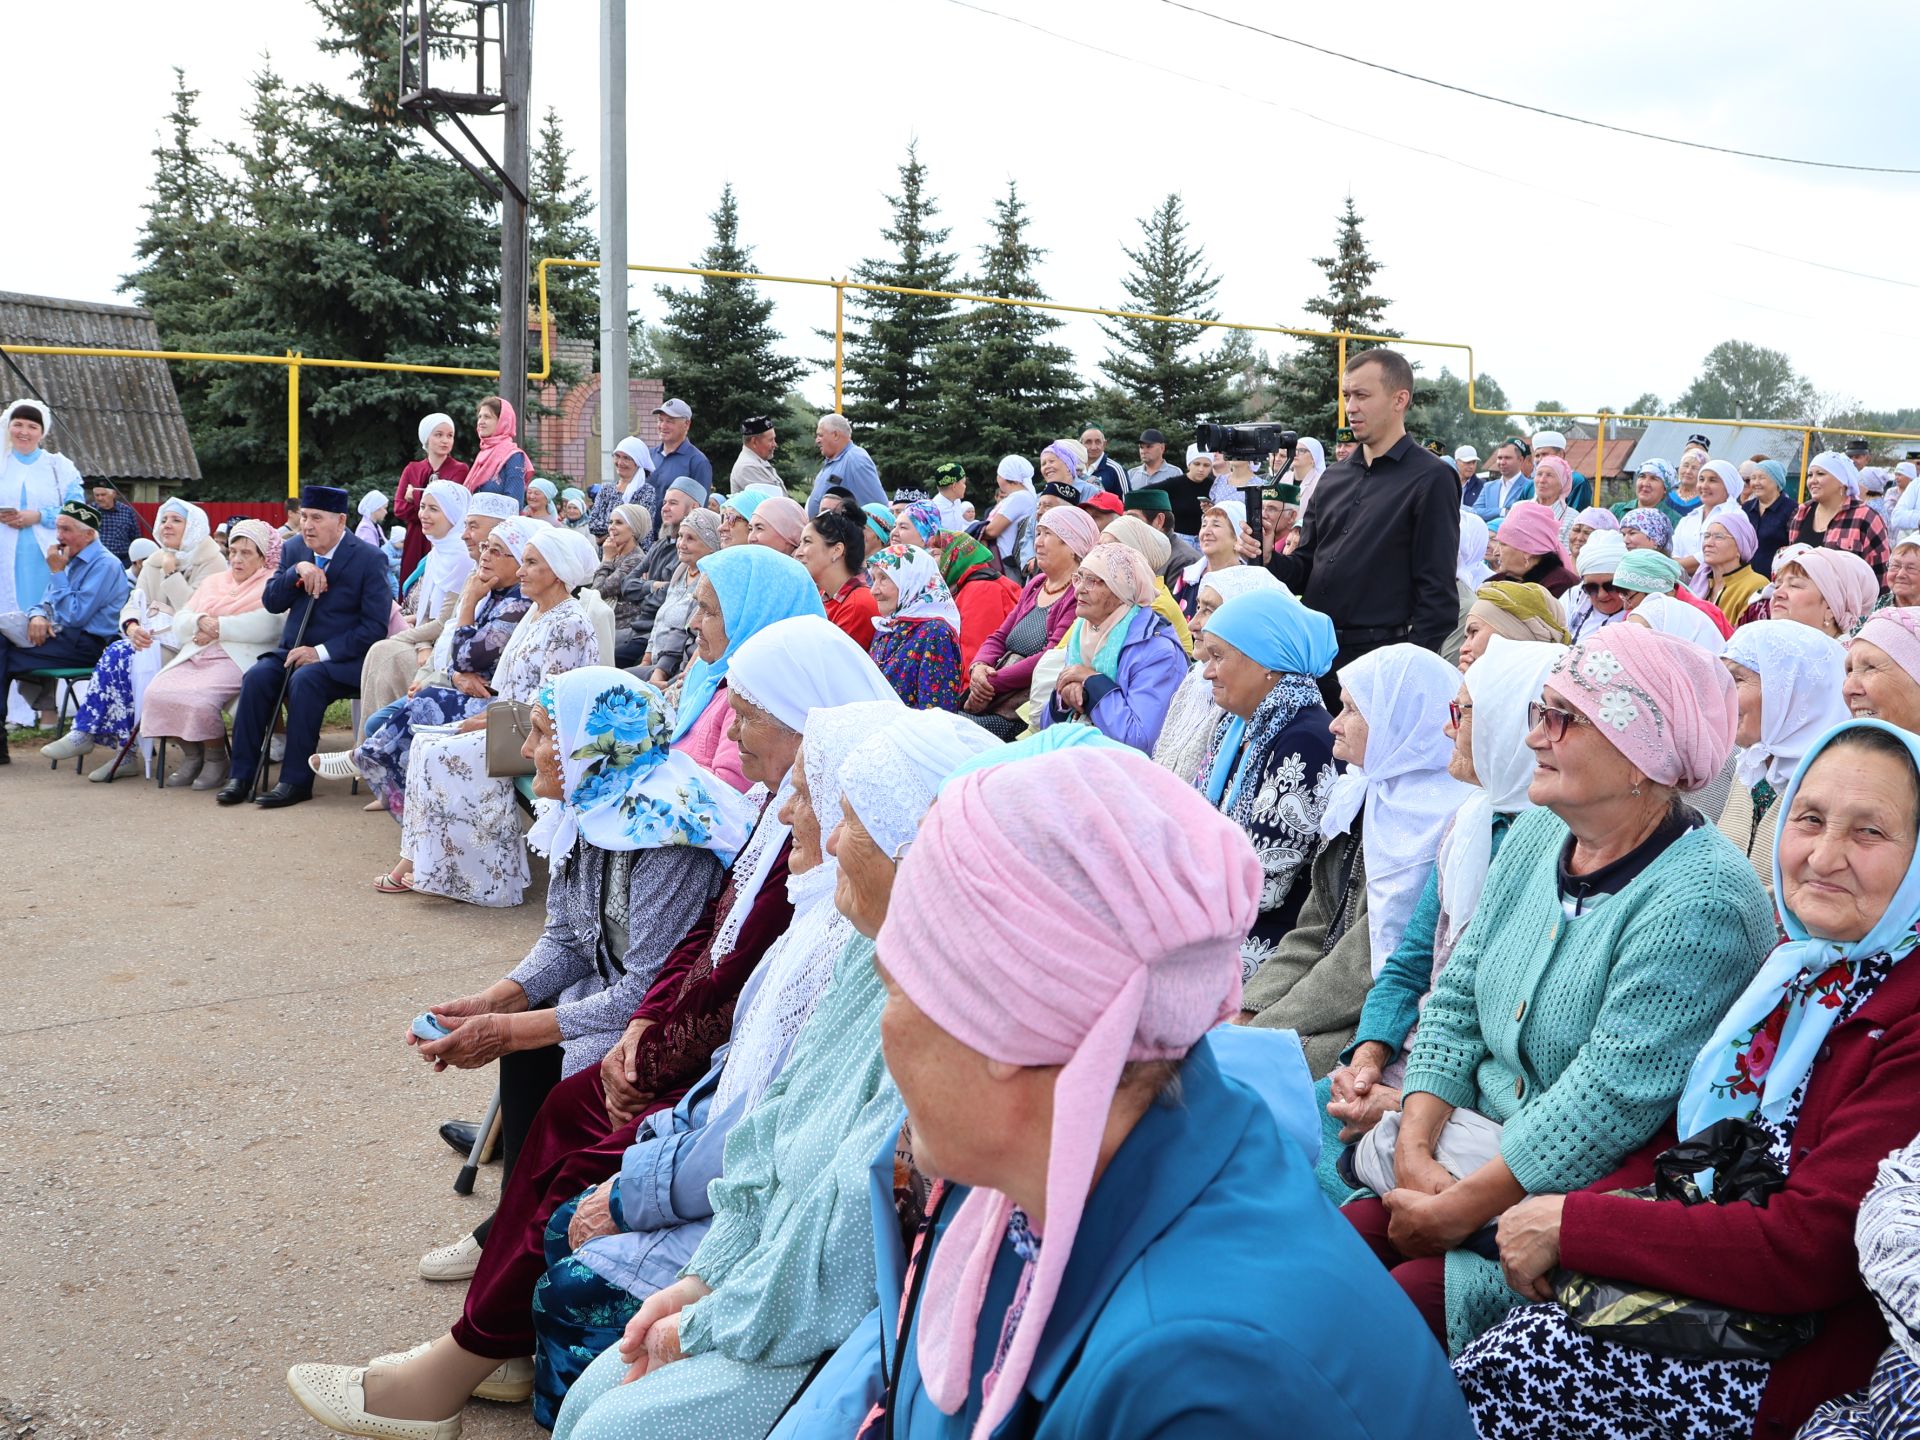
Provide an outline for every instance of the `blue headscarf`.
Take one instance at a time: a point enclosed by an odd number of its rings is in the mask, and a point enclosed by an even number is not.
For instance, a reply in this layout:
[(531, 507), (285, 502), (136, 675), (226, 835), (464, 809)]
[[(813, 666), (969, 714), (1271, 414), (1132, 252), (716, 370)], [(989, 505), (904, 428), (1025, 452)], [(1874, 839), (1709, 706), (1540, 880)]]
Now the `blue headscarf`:
[[(1255, 663), (1281, 676), (1254, 717), (1259, 727), (1258, 741), (1290, 724), (1299, 711), (1322, 701), (1315, 679), (1329, 671), (1339, 650), (1331, 619), (1278, 590), (1254, 590), (1225, 601), (1208, 621), (1207, 635), (1235, 648)], [(1218, 807), (1225, 798), (1230, 809), (1240, 790), (1239, 779), (1247, 766), (1235, 762), (1253, 758), (1260, 745), (1243, 745), (1250, 722), (1241, 716), (1229, 716), (1215, 738), (1206, 784), (1208, 799)], [(1235, 781), (1231, 795), (1227, 792), (1229, 778)]]
[(732, 510), (743, 518), (750, 521), (761, 503), (773, 492), (759, 489), (748, 489), (728, 497), (722, 504), (722, 508)]
[[(1884, 954), (1900, 962), (1920, 943), (1920, 850), (1916, 853), (1890, 903), (1866, 936), (1850, 943), (1813, 938), (1788, 905), (1777, 843), (1773, 871), (1774, 892), (1787, 938), (1773, 950), (1743, 994), (1735, 1000), (1694, 1062), (1678, 1106), (1678, 1134), (1686, 1140), (1722, 1118), (1754, 1116), (1778, 1123), (1821, 1051), (1843, 996), (1859, 973), (1859, 961)], [(1778, 826), (1784, 828), (1806, 774), (1829, 743), (1849, 733), (1873, 728), (1897, 738), (1920, 767), (1920, 737), (1876, 719), (1855, 719), (1831, 728), (1806, 752), (1774, 808)], [(1783, 1023), (1772, 1023), (1783, 1009)]]
[(891, 535), (896, 519), (890, 506), (879, 502), (870, 502), (860, 508), (860, 515), (867, 525), (879, 538), (883, 544), (890, 543)]
[(995, 765), (1028, 759), (1079, 746), (1125, 750), (1131, 748), (1113, 739), (1091, 725), (1054, 725), (1017, 741), (989, 749), (962, 762), (942, 780), (942, 791), (964, 775)]
[(723, 654), (712, 663), (696, 658), (687, 670), (682, 687), (678, 717), (671, 739), (682, 739), (704, 712), (725, 679), (730, 658), (744, 641), (772, 623), (797, 615), (826, 616), (819, 589), (801, 563), (766, 546), (748, 545), (727, 547), (700, 560), (700, 575), (711, 584), (718, 598), (728, 641)]

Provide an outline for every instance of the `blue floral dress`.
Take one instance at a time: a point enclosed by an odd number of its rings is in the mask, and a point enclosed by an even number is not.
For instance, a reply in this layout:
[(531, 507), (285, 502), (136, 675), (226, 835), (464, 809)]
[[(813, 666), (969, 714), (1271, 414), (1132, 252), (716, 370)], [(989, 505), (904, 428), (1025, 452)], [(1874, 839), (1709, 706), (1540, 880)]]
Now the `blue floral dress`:
[(110, 643), (96, 663), (85, 697), (77, 708), (72, 727), (73, 731), (91, 736), (102, 745), (124, 746), (131, 735), (136, 721), (130, 664), (134, 651), (130, 641), (123, 638)]
[(889, 629), (876, 632), (870, 648), (871, 657), (908, 708), (959, 711), (963, 696), (958, 638), (953, 628), (941, 619), (914, 619), (897, 622)]
[[(488, 702), (465, 694), (451, 686), (426, 685), (404, 702), (398, 712), (364, 739), (354, 753), (355, 764), (373, 792), (398, 822), (403, 816), (405, 778), (416, 726), (455, 724), (482, 711)], [(451, 670), (490, 679), (511, 634), (531, 605), (516, 585), (484, 595), (476, 608), (473, 624), (454, 628)]]

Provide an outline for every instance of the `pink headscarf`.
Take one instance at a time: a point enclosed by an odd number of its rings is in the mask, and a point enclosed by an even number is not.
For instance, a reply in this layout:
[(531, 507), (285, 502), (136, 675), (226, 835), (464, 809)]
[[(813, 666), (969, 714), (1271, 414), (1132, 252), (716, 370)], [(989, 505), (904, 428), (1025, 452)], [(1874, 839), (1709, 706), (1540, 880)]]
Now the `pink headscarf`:
[(1812, 581), (1831, 611), (1842, 635), (1846, 635), (1871, 611), (1879, 593), (1879, 582), (1868, 562), (1851, 552), (1815, 546), (1795, 554), (1790, 563), (1798, 565)]
[(514, 454), (524, 454), (514, 441), (517, 431), (517, 412), (511, 403), (500, 397), (492, 397), (500, 406), (499, 422), (491, 435), (481, 442), (474, 462), (461, 483), (471, 492), (495, 479)]
[[(1707, 520), (1708, 526), (1720, 525), (1736, 545), (1736, 552), (1743, 564), (1751, 560), (1758, 547), (1757, 533), (1750, 519), (1738, 505), (1727, 503), (1720, 506)], [(1708, 567), (1702, 566), (1703, 571)]]
[(1736, 693), (1730, 674), (1714, 655), (1683, 639), (1639, 625), (1619, 624), (1592, 633), (1558, 661), (1546, 681), (1636, 768), (1655, 783), (1695, 792), (1716, 778), (1732, 750), (1737, 727)]
[[(1572, 473), (1571, 468), (1564, 459), (1556, 456), (1544, 456), (1535, 460), (1534, 473), (1537, 488), (1537, 477), (1543, 469), (1552, 470), (1557, 473), (1560, 486), (1560, 500), (1564, 504), (1571, 492), (1572, 484)], [(1506, 522), (1503, 521), (1503, 530)]]
[(1070, 548), (1077, 558), (1084, 558), (1100, 541), (1101, 533), (1098, 527), (1082, 510), (1070, 505), (1059, 505), (1039, 515), (1036, 525), (1050, 530)]
[[(973, 1436), (984, 1440), (1017, 1403), (1070, 1258), (1122, 1067), (1130, 1061), (1176, 1059), (1241, 1004), (1239, 946), (1257, 914), (1262, 872), (1243, 831), (1167, 770), (1125, 749), (1089, 745), (968, 774), (943, 790), (902, 861), (893, 904), (878, 939), (879, 957), (895, 983), (942, 1031), (1005, 1065), (1062, 1067), (1055, 1083), (1043, 1241), (1002, 1369), (991, 1380)], [(921, 1312), (918, 1358), (929, 1397), (948, 1415), (966, 1404), (981, 1305), (1015, 1203), (1002, 1193), (977, 1187), (969, 1193), (934, 1251)], [(975, 874), (985, 883), (953, 886), (958, 873)]]
[(1878, 647), (1915, 681), (1920, 683), (1920, 607), (1889, 607), (1874, 613), (1854, 638)]
[(1117, 541), (1108, 541), (1095, 546), (1083, 556), (1082, 570), (1103, 581), (1123, 604), (1132, 606), (1151, 605), (1156, 595), (1157, 579), (1142, 556), (1128, 545)]
[(1496, 537), (1503, 544), (1528, 554), (1555, 556), (1563, 566), (1570, 565), (1570, 558), (1560, 539), (1560, 523), (1551, 508), (1536, 501), (1516, 502), (1500, 522)]
[(755, 508), (752, 519), (763, 522), (784, 539), (797, 545), (808, 519), (805, 509), (788, 496), (776, 494), (767, 497)]

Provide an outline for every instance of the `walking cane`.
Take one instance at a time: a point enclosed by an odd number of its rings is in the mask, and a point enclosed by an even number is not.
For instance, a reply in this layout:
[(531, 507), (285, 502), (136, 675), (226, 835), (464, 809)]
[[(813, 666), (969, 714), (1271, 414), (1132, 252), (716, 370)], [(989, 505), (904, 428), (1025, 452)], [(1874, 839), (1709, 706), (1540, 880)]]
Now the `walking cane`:
[[(285, 701), (295, 667), (287, 666), (283, 668), (283, 678), (278, 697), (266, 720), (260, 743), (259, 754), (249, 793), (249, 800), (257, 799), (261, 790), (261, 785), (270, 762), (270, 749), (272, 733)], [(309, 603), (298, 626), (292, 650), (298, 650), (303, 644), (305, 631), (318, 597), (309, 594)]]

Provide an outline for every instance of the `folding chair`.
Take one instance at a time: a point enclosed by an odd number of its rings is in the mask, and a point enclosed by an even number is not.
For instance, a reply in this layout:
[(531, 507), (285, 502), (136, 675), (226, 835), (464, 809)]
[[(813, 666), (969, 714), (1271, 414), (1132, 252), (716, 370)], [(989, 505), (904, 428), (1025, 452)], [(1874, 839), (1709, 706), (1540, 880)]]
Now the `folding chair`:
[[(24, 672), (15, 678), (53, 684), (59, 697), (56, 728), (63, 735), (78, 704), (76, 683), (91, 679), (92, 668), (49, 668)], [(84, 773), (83, 757), (75, 756), (76, 773)], [(58, 760), (52, 760), (49, 767), (58, 770)]]

